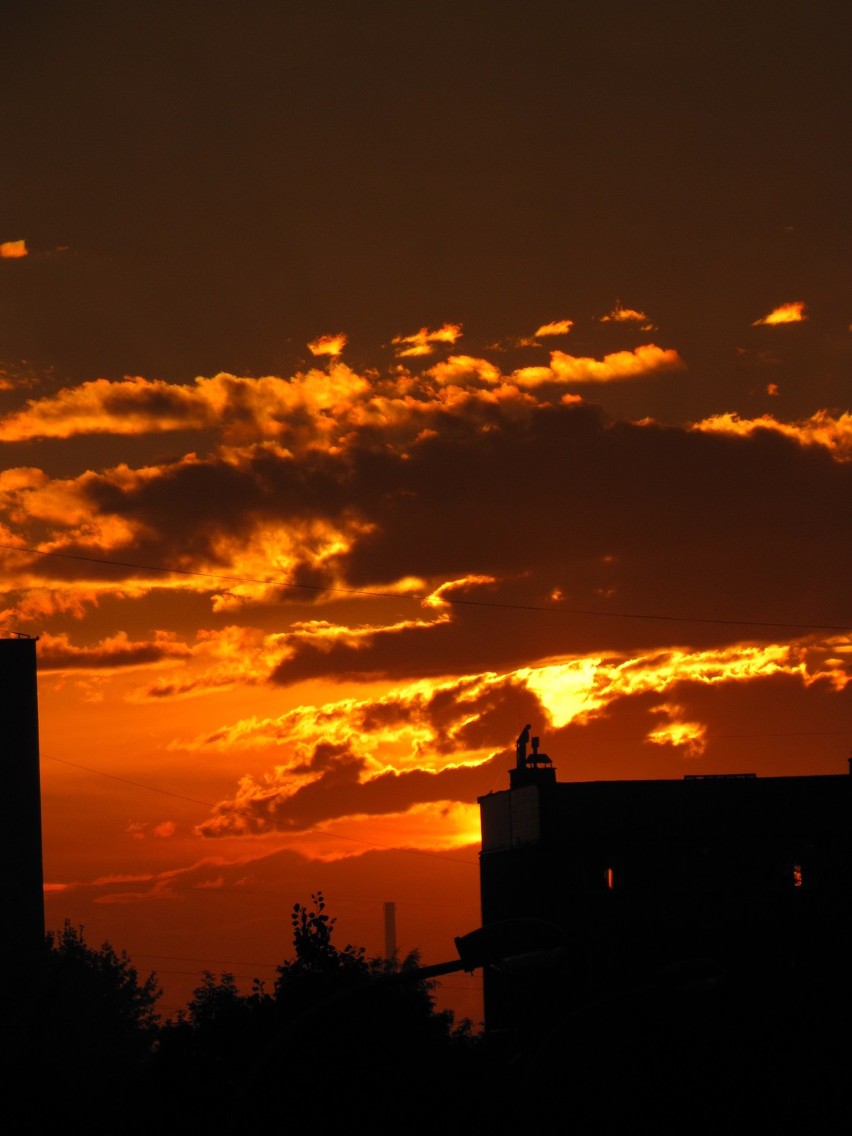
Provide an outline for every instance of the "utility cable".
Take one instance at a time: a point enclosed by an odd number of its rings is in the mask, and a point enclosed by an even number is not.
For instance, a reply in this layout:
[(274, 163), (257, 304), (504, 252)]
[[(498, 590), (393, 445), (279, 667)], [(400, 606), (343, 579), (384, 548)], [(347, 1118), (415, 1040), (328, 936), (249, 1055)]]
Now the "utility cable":
[[(852, 624), (831, 624), (721, 618), (717, 617), (680, 616), (651, 613), (613, 612), (594, 609), (569, 609), (549, 606), (447, 597), (442, 595), (440, 600), (448, 605), (535, 612), (556, 615), (698, 624), (759, 627), (795, 630), (849, 631)], [(218, 580), (234, 583), (248, 583), (297, 590), (419, 602), (428, 597), (422, 595), (290, 582), (276, 579), (266, 579), (144, 564), (42, 550), (37, 548), (0, 543), (0, 548), (35, 555), (167, 574)]]

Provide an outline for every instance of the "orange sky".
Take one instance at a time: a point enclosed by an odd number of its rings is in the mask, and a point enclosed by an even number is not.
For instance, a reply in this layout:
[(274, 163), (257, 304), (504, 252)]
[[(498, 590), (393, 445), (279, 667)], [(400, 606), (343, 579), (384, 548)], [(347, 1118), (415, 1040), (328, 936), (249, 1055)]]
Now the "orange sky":
[[(163, 4), (147, 22), (64, 6), (49, 29), (21, 12), (9, 88), (14, 140), (6, 212), (0, 212), (0, 631), (38, 634), (47, 923), (69, 918), (162, 977), (167, 1013), (185, 1003), (203, 968), (270, 980), (290, 949), (289, 909), (322, 889), (342, 941), (383, 951), (383, 903), (396, 902), (399, 945), (433, 963), (455, 958), (454, 938), (478, 926), (478, 795), (507, 787), (516, 733), (529, 721), (563, 779), (677, 777), (699, 772), (843, 773), (850, 747), (849, 511), (852, 452), (849, 223), (836, 160), (849, 125), (836, 111), (848, 73), (837, 66), (830, 18), (849, 19), (839, 4), (808, 18), (783, 2), (771, 27), (741, 16), (767, 49), (746, 58), (722, 25), (664, 4), (650, 18), (618, 4), (603, 16), (461, 3), (442, 31), (351, 5), (309, 14), (225, 3), (218, 17), (195, 21)], [(478, 977), (457, 974), (442, 982), (441, 1002), (479, 1020)], [(98, 66), (83, 65), (66, 33), (72, 24)], [(719, 57), (727, 62), (727, 90), (714, 85)]]

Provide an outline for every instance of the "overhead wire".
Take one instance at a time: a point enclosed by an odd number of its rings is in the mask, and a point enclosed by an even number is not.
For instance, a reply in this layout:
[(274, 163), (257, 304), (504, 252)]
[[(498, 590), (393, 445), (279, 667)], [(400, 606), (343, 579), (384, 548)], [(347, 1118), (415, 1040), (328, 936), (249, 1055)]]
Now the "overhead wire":
[[(101, 565), (235, 583), (246, 583), (326, 594), (338, 594), (381, 599), (421, 602), (427, 597), (420, 594), (351, 588), (334, 585), (316, 585), (276, 579), (263, 579), (242, 575), (209, 572), (64, 553), (24, 546), (0, 543), (0, 548), (11, 551)], [(556, 615), (755, 627), (800, 630), (848, 631), (850, 625), (671, 615), (656, 613), (614, 612), (592, 609), (568, 609), (560, 607), (442, 596), (441, 601), (448, 605), (534, 612)], [(214, 803), (159, 788), (43, 753), (47, 759), (150, 792), (214, 809)], [(335, 837), (379, 850), (396, 851), (472, 866), (474, 862), (416, 849), (401, 848), (310, 827), (300, 831)], [(737, 738), (836, 735), (841, 731), (804, 731), (799, 733), (745, 734), (717, 735), (721, 737)], [(209, 960), (215, 965), (272, 967), (278, 964)], [(145, 958), (179, 961), (195, 961), (172, 956), (140, 955)], [(197, 892), (210, 890), (171, 884), (185, 890)], [(165, 971), (173, 974), (194, 972)], [(238, 891), (245, 889), (224, 889)]]
[[(293, 835), (313, 834), (360, 844), (372, 849), (397, 852), (471, 866), (476, 866), (473, 861), (469, 861), (423, 850), (384, 844), (335, 832), (331, 832), (312, 826), (293, 831)], [(211, 809), (216, 807), (214, 802), (206, 801), (165, 790), (138, 782), (60, 758), (41, 752), (40, 757), (96, 775), (102, 776), (146, 791), (200, 805)], [(234, 889), (245, 894), (244, 889)]]
[[(715, 625), (760, 627), (795, 630), (849, 631), (852, 624), (826, 624), (822, 623), (673, 615), (656, 613), (614, 612), (597, 609), (571, 609), (555, 606), (512, 603), (504, 601), (449, 597), (442, 595), (441, 602), (449, 605), (535, 612), (556, 615)], [(331, 585), (308, 584), (273, 578), (269, 579), (230, 574), (205, 572), (169, 566), (154, 565), (38, 549), (34, 547), (0, 543), (0, 548), (40, 556), (175, 575), (225, 581), (231, 583), (246, 583), (326, 594), (339, 594), (374, 598), (421, 602), (428, 597), (421, 594), (402, 592), (388, 592)]]

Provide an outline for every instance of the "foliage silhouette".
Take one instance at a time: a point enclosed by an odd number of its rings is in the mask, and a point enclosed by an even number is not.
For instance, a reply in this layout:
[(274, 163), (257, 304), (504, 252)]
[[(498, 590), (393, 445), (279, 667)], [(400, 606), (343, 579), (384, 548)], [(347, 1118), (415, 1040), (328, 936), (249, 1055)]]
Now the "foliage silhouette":
[(155, 973), (142, 980), (125, 952), (116, 952), (108, 942), (95, 949), (86, 944), (83, 927), (74, 927), (68, 919), (61, 930), (48, 932), (30, 984), (5, 999), (2, 1032), (2, 1062), (11, 1084), (27, 1085), (34, 1076), (51, 1089), (29, 1099), (30, 1120), (46, 1123), (66, 1117), (69, 1109), (76, 1108), (105, 1120), (120, 1105), (137, 1068), (149, 1057), (155, 1043), (160, 1019), (155, 1006), (161, 994)]
[(364, 949), (348, 944), (340, 951), (332, 942), (336, 919), (325, 914), (325, 901), (321, 892), (312, 893), (313, 909), (295, 903), (291, 915), (295, 958), (284, 962), (277, 970), (274, 997), (280, 1012), (291, 1017), (303, 1011), (321, 999), (367, 979), (370, 972)]
[(138, 973), (125, 951), (117, 953), (107, 941), (99, 948), (90, 948), (85, 942), (83, 926), (75, 928), (67, 918), (61, 931), (47, 932), (46, 994), (52, 1007), (56, 1007), (58, 999), (62, 999), (67, 1009), (75, 1011), (99, 1029), (107, 1031), (111, 1044), (126, 1038), (136, 1047), (144, 1046), (151, 1038), (160, 1020), (155, 1006), (161, 995), (155, 972), (140, 982)]
[[(185, 1011), (160, 1028), (158, 1048), (149, 1069), (145, 1095), (177, 1120), (190, 1124), (243, 1126), (250, 1122), (280, 1121), (284, 1109), (291, 1123), (315, 1121), (318, 1100), (323, 1102), (325, 1124), (373, 1112), (378, 1093), (388, 1105), (392, 1099), (429, 1098), (435, 1076), (452, 1079), (456, 1067), (476, 1045), (470, 1022), (456, 1024), (453, 1013), (435, 1010), (435, 981), (417, 980), (419, 957), (414, 951), (401, 961), (367, 958), (364, 948), (348, 944), (339, 949), (334, 942), (336, 919), (328, 915), (323, 893), (315, 892), (309, 905), (295, 904), (290, 915), (294, 956), (281, 964), (271, 993), (256, 979), (250, 994), (241, 994), (231, 973), (205, 973)], [(233, 1110), (223, 1109), (223, 1101), (233, 1101)], [(280, 1086), (280, 1091), (270, 1095), (270, 1085)]]
[[(36, 977), (14, 996), (10, 983), (3, 992), (3, 1072), (14, 1091), (7, 1098), (7, 1114), (27, 1118), (18, 1131), (39, 1131), (80, 1118), (89, 1130), (146, 1136), (153, 1130), (223, 1133), (274, 1123), (326, 1131), (367, 1122), (381, 1136), (404, 1128), (408, 1134), (551, 1127), (554, 1115), (586, 1136), (621, 1136), (642, 1116), (663, 1136), (727, 1136), (730, 1131), (847, 1131), (851, 1118), (847, 1076), (848, 1045), (835, 1042), (849, 1002), (849, 979), (811, 967), (800, 983), (774, 974), (730, 973), (705, 965), (652, 970), (637, 981), (594, 982), (572, 970), (573, 1005), (552, 1001), (550, 1018), (529, 1038), (473, 1034), (470, 1023), (435, 1009), (434, 981), (423, 977), (416, 950), (402, 960), (368, 959), (362, 948), (334, 944), (335, 924), (319, 891), (292, 909), (293, 958), (281, 964), (271, 993), (257, 979), (249, 993), (241, 994), (233, 974), (205, 972), (186, 1008), (164, 1024), (158, 1022), (156, 975), (141, 979), (125, 953), (87, 947), (82, 929), (69, 925), (49, 935)], [(548, 987), (547, 967), (534, 973)], [(756, 1054), (769, 1069), (760, 1073)]]

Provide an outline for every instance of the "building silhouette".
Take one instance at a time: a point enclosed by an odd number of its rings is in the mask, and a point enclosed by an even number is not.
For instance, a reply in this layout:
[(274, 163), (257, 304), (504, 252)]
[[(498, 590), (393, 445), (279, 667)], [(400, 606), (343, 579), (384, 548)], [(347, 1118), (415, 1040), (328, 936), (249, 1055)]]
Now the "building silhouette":
[(45, 925), (44, 910), (37, 681), (36, 638), (19, 634), (12, 637), (0, 638), (0, 689), (2, 700), (2, 730), (0, 734), (0, 759), (3, 769), (7, 806), (0, 830), (0, 858), (6, 873), (4, 905), (4, 932), (0, 939), (0, 957), (18, 980), (36, 965), (44, 946)]
[(504, 1036), (522, 1052), (539, 1043), (584, 1006), (668, 982), (770, 991), (811, 988), (816, 980), (839, 982), (846, 994), (852, 932), (852, 776), (848, 774), (794, 777), (758, 777), (753, 774), (685, 777), (680, 780), (563, 782), (526, 727), (519, 737), (508, 789), (479, 797), (482, 832), (480, 863), (482, 923), (492, 945), (504, 935), (503, 958), (483, 969), (485, 1030), (492, 1038)]

